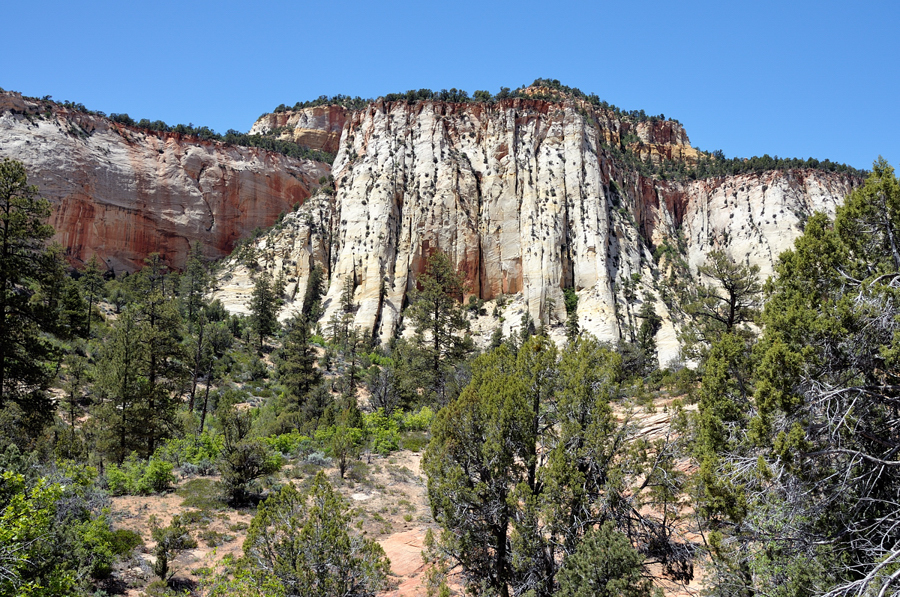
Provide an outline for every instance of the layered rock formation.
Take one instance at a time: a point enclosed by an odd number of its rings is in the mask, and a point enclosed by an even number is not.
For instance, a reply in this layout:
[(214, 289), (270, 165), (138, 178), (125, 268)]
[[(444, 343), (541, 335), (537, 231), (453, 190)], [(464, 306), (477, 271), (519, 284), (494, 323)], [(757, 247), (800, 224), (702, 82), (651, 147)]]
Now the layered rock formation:
[[(771, 273), (774, 258), (793, 243), (809, 214), (820, 209), (830, 213), (858, 181), (846, 176), (811, 170), (764, 173), (686, 182), (667, 182), (640, 176), (614, 159), (608, 145), (637, 137), (636, 152), (653, 159), (674, 158), (688, 161), (697, 158), (682, 127), (671, 121), (633, 123), (575, 100), (558, 103), (518, 98), (490, 104), (451, 104), (436, 101), (377, 103), (347, 116), (333, 170), (337, 193), (316, 206), (314, 227), (304, 209), (284, 226), (299, 229), (263, 238), (258, 247), (265, 262), (295, 281), (301, 297), (311, 260), (322, 259), (330, 278), (324, 323), (337, 311), (344, 280), (351, 276), (355, 285), (355, 324), (385, 342), (397, 331), (403, 309), (429, 254), (440, 249), (464, 272), (472, 293), (486, 301), (517, 294), (518, 305), (536, 321), (553, 326), (565, 321), (563, 288), (574, 287), (579, 295), (578, 317), (582, 328), (606, 340), (627, 339), (639, 324), (634, 315), (651, 295), (666, 324), (658, 337), (663, 364), (676, 355), (675, 324), (662, 297), (661, 281), (668, 265), (657, 257), (671, 246), (695, 268), (711, 248), (724, 248), (741, 262), (760, 265), (763, 274)], [(520, 313), (505, 317), (507, 328)]]
[(83, 262), (95, 254), (116, 271), (137, 269), (149, 253), (158, 252), (176, 267), (182, 264), (190, 243), (202, 241), (210, 257), (228, 256), (235, 242), (255, 229), (272, 225), (280, 214), (305, 201), (316, 188), (318, 179), (329, 172), (328, 164), (294, 159), (257, 149), (231, 146), (172, 133), (138, 130), (99, 116), (65, 108), (52, 102), (26, 98), (14, 93), (0, 93), (0, 156), (22, 160), (29, 173), (29, 179), (53, 205), (51, 223), (57, 231), (55, 239), (65, 247), (73, 263)]
[(263, 115), (252, 127), (249, 134), (254, 135), (269, 135), (287, 139), (306, 147), (333, 153), (338, 151), (340, 139), (347, 117), (347, 111), (340, 106), (326, 105), (298, 110), (272, 113)]

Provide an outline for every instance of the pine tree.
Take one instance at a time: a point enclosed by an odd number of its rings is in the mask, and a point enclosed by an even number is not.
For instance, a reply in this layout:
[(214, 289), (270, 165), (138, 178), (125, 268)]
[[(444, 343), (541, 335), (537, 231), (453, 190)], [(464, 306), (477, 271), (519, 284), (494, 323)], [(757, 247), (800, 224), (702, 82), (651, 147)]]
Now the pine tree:
[(181, 280), (181, 300), (184, 319), (190, 328), (194, 325), (204, 305), (206, 294), (209, 290), (210, 278), (209, 272), (204, 260), (202, 243), (195, 242), (192, 246)]
[(292, 401), (298, 409), (308, 395), (322, 380), (322, 372), (317, 366), (317, 356), (314, 348), (310, 343), (310, 323), (298, 314), (289, 322), (289, 330), (284, 340), (284, 346), (282, 350), (282, 358), (278, 368), (280, 378), (282, 383), (290, 393)]
[(448, 257), (443, 252), (435, 252), (429, 258), (422, 273), (417, 279), (417, 288), (412, 297), (412, 303), (406, 313), (416, 331), (415, 344), (423, 358), (425, 369), (422, 373), (425, 378), (422, 386), (436, 392), (443, 402), (444, 394), (444, 374), (473, 350), (473, 342), (468, 334), (469, 324), (461, 307), (465, 286), (464, 278), (454, 269)]
[(28, 184), (25, 168), (20, 162), (5, 157), (0, 164), (0, 339), (0, 409), (11, 402), (19, 406), (28, 425), (40, 425), (52, 415), (52, 402), (45, 393), (53, 372), (47, 365), (54, 355), (54, 350), (42, 332), (53, 328), (55, 321), (46, 319), (49, 313), (43, 311), (30, 300), (47, 266), (48, 253), (44, 243), (53, 235), (53, 229), (45, 223), (50, 213), (49, 202), (40, 197), (36, 186)]
[(86, 336), (90, 337), (91, 328), (94, 308), (98, 301), (103, 288), (103, 284), (102, 271), (100, 266), (100, 262), (95, 253), (88, 262), (83, 270), (79, 279), (84, 295), (87, 301), (86, 330)]
[(244, 545), (245, 558), (254, 567), (278, 579), (288, 595), (303, 595), (313, 597), (329, 597), (336, 595), (351, 597), (370, 597), (386, 587), (390, 564), (380, 546), (375, 542), (352, 532), (348, 506), (320, 471), (313, 480), (309, 489), (301, 494), (289, 483), (261, 505), (250, 526)]
[[(747, 328), (744, 324), (754, 321), (758, 314), (758, 305), (763, 289), (758, 279), (759, 267), (737, 264), (725, 251), (715, 250), (708, 254), (706, 263), (698, 268), (698, 278), (700, 282), (686, 300), (685, 312), (693, 318), (693, 325), (687, 328), (681, 337), (686, 355), (703, 360), (709, 347), (724, 334), (742, 332)], [(702, 283), (705, 278), (708, 282)]]
[(897, 458), (900, 430), (896, 414), (900, 391), (900, 310), (897, 302), (900, 273), (896, 236), (900, 226), (900, 185), (888, 163), (878, 160), (868, 180), (838, 208), (833, 222), (824, 214), (814, 214), (792, 250), (780, 255), (775, 276), (767, 285), (768, 299), (761, 320), (764, 335), (749, 355), (746, 335), (725, 334), (711, 349), (703, 381), (696, 434), (699, 457), (700, 510), (709, 518), (706, 536), (711, 555), (710, 586), (718, 595), (884, 595), (897, 593), (900, 582), (894, 563), (900, 559), (900, 514), (896, 504), (900, 489), (900, 463)]
[(653, 593), (653, 586), (650, 580), (643, 577), (642, 556), (635, 550), (626, 536), (616, 530), (614, 524), (607, 520), (599, 529), (589, 532), (571, 557), (566, 559), (565, 565), (559, 574), (560, 588), (555, 597), (650, 597)]
[(662, 319), (656, 312), (653, 303), (654, 298), (650, 295), (645, 298), (640, 311), (637, 316), (641, 321), (636, 341), (637, 347), (643, 358), (643, 362), (641, 374), (644, 375), (654, 370), (659, 368), (659, 364), (657, 354), (656, 335), (662, 327)]
[(111, 336), (103, 346), (96, 371), (96, 389), (102, 401), (94, 409), (95, 419), (102, 422), (99, 446), (101, 451), (109, 455), (120, 464), (130, 453), (145, 448), (140, 441), (142, 422), (139, 410), (147, 379), (142, 377), (139, 366), (146, 348), (141, 340), (138, 323), (135, 316), (130, 310), (126, 310), (117, 320)]
[(278, 328), (277, 314), (281, 304), (279, 288), (268, 273), (264, 273), (256, 277), (250, 304), (251, 318), (251, 325), (258, 341), (258, 350), (261, 354), (266, 338), (274, 333)]
[(185, 362), (189, 359), (181, 342), (182, 324), (163, 265), (156, 255), (152, 255), (141, 272), (131, 277), (137, 295), (142, 299), (127, 306), (116, 322), (111, 338), (104, 346), (97, 365), (98, 391), (103, 400), (97, 409), (97, 416), (103, 421), (104, 447), (119, 463), (134, 450), (143, 456), (150, 456), (155, 450), (159, 441), (173, 435), (177, 407), (188, 376)]
[[(461, 568), (467, 587), (499, 595), (530, 594), (541, 597), (551, 596), (557, 587), (557, 573), (597, 521), (610, 520), (636, 545), (646, 546), (647, 564), (662, 563), (667, 574), (684, 580), (692, 577), (691, 550), (672, 530), (674, 496), (680, 492), (671, 444), (640, 442), (632, 425), (617, 421), (608, 402), (617, 394), (622, 358), (585, 336), (566, 348), (561, 357), (548, 339), (536, 335), (525, 342), (515, 355), (505, 345), (473, 361), (471, 382), (460, 396), (439, 412), (432, 426), (432, 438), (423, 460), (433, 515), (442, 529), (437, 548)], [(628, 486), (631, 475), (642, 480), (639, 488)], [(666, 512), (662, 518), (642, 509), (652, 503), (648, 511)]]
[(313, 322), (317, 321), (321, 315), (321, 298), (324, 294), (325, 290), (324, 285), (324, 272), (321, 265), (315, 264), (311, 270), (306, 290), (304, 295), (301, 313), (308, 321)]

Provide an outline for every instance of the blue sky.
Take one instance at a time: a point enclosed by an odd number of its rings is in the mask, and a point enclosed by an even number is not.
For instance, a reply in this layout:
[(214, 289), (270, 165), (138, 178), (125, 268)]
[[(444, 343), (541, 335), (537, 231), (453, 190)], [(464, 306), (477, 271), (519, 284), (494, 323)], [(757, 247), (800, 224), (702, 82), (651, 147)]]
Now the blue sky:
[(206, 0), (108, 2), (47, 0), (36, 4), (9, 2), (3, 8), (4, 34), (0, 38), (0, 88), (79, 102), (93, 109), (211, 127), (220, 132), (233, 128), (246, 131), (258, 116), (280, 104), (340, 93), (370, 97), (418, 88), (498, 91), (501, 86), (516, 87), (540, 77), (554, 78), (622, 107), (677, 118), (685, 125), (693, 145), (735, 156), (768, 155), (826, 158), (867, 169), (879, 154), (900, 166), (900, 134), (897, 111), (900, 100), (900, 3), (893, 1), (699, 1), (637, 2), (427, 1), (210, 2)]

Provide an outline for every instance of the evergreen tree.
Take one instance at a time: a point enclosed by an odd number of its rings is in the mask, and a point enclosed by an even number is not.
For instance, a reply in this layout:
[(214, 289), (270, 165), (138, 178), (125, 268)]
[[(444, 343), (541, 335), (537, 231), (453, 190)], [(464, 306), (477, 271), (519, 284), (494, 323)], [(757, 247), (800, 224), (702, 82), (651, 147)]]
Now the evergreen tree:
[(441, 399), (445, 398), (444, 379), (449, 369), (473, 350), (473, 342), (468, 332), (469, 324), (461, 307), (465, 286), (464, 278), (454, 269), (448, 257), (439, 251), (432, 254), (427, 261), (423, 272), (417, 279), (417, 288), (412, 294), (412, 303), (407, 312), (416, 331), (415, 344), (422, 357), (424, 369), (421, 373), (425, 377), (422, 386), (436, 392)]
[(175, 412), (184, 388), (188, 372), (184, 364), (189, 360), (182, 344), (182, 320), (175, 303), (172, 291), (173, 285), (167, 283), (165, 268), (161, 266), (158, 255), (152, 254), (144, 269), (137, 276), (143, 299), (133, 306), (139, 329), (140, 340), (145, 350), (139, 353), (139, 371), (146, 381), (140, 407), (140, 419), (144, 422), (140, 432), (146, 442), (146, 452), (149, 456), (155, 451), (158, 441), (171, 436), (174, 430)]
[(99, 300), (103, 287), (103, 283), (102, 272), (99, 260), (95, 253), (82, 271), (79, 281), (85, 298), (87, 302), (86, 327), (86, 336), (90, 337), (91, 328), (94, 308)]
[(25, 168), (20, 162), (5, 157), (0, 164), (0, 339), (0, 408), (14, 402), (24, 417), (23, 422), (33, 429), (49, 419), (52, 413), (52, 402), (45, 392), (53, 375), (48, 363), (54, 356), (54, 350), (42, 331), (54, 329), (56, 315), (40, 308), (30, 299), (41, 283), (41, 278), (53, 256), (48, 254), (45, 243), (53, 234), (53, 229), (45, 223), (50, 213), (49, 202), (40, 197), (36, 186), (28, 184)]
[[(566, 348), (561, 357), (548, 339), (536, 335), (524, 343), (515, 356), (505, 345), (474, 360), (471, 381), (459, 397), (439, 412), (432, 426), (432, 440), (423, 459), (433, 516), (443, 529), (437, 548), (449, 558), (450, 566), (460, 566), (468, 588), (496, 595), (527, 594), (550, 596), (557, 588), (557, 573), (595, 523), (609, 519), (637, 545), (644, 546), (647, 563), (662, 563), (667, 574), (683, 580), (691, 578), (691, 551), (671, 528), (675, 496), (680, 492), (671, 445), (642, 442), (633, 438), (633, 426), (617, 422), (608, 403), (617, 393), (617, 381), (621, 374), (621, 358), (587, 337)], [(641, 512), (647, 498), (664, 518)], [(628, 486), (628, 474), (643, 478), (640, 489)], [(640, 497), (644, 489), (652, 498)], [(639, 446), (633, 452), (627, 443)]]
[(168, 526), (164, 527), (155, 526), (152, 530), (152, 537), (155, 543), (154, 552), (155, 560), (153, 564), (154, 573), (162, 580), (167, 581), (171, 578), (170, 567), (171, 562), (182, 552), (197, 547), (197, 542), (191, 536), (181, 517), (176, 514)]
[[(745, 336), (725, 335), (712, 349), (703, 382), (697, 430), (702, 511), (708, 519), (706, 536), (711, 553), (710, 586), (719, 595), (887, 595), (900, 590), (900, 577), (894, 563), (900, 559), (900, 517), (896, 499), (900, 492), (900, 463), (896, 458), (900, 429), (896, 415), (900, 384), (898, 285), (900, 270), (894, 238), (900, 227), (900, 187), (891, 167), (879, 160), (865, 185), (854, 191), (838, 209), (833, 224), (825, 214), (814, 214), (792, 250), (782, 254), (767, 289), (770, 297), (762, 316), (764, 332), (750, 359)], [(757, 365), (749, 384), (746, 371)]]
[(311, 270), (304, 297), (301, 312), (304, 318), (311, 322), (317, 321), (321, 315), (321, 298), (324, 294), (325, 290), (324, 285), (324, 272), (321, 265), (315, 264)]
[(642, 355), (644, 362), (641, 373), (646, 374), (655, 369), (659, 369), (659, 364), (657, 354), (656, 335), (662, 327), (662, 319), (656, 312), (653, 303), (653, 298), (650, 294), (645, 299), (637, 316), (641, 321), (636, 341), (638, 349)]
[(277, 472), (281, 467), (281, 462), (278, 456), (269, 452), (261, 440), (251, 437), (252, 418), (249, 412), (239, 410), (232, 404), (223, 404), (219, 408), (221, 425), (223, 433), (223, 446), (220, 452), (218, 464), (226, 494), (230, 502), (236, 505), (243, 505), (249, 500), (252, 483), (258, 479)]
[(195, 242), (192, 246), (181, 280), (181, 296), (182, 312), (185, 320), (190, 328), (194, 325), (201, 312), (205, 302), (205, 296), (209, 290), (210, 282), (210, 275), (204, 260), (202, 243)]
[[(725, 251), (715, 250), (708, 254), (707, 263), (697, 269), (700, 282), (687, 297), (685, 310), (693, 319), (693, 325), (686, 329), (681, 338), (686, 353), (693, 358), (704, 358), (709, 347), (724, 334), (739, 332), (745, 329), (744, 324), (754, 321), (758, 313), (757, 309), (762, 290), (758, 279), (759, 267), (737, 264)], [(705, 284), (701, 282), (705, 279), (710, 281)]]
[(101, 435), (99, 448), (120, 464), (131, 452), (143, 449), (140, 440), (143, 421), (139, 413), (142, 397), (146, 390), (146, 379), (141, 375), (139, 367), (146, 349), (140, 338), (139, 325), (134, 314), (130, 310), (124, 312), (117, 320), (111, 335), (101, 352), (96, 372), (97, 382), (96, 389), (102, 401), (95, 407), (95, 418), (102, 423), (100, 431)]
[(575, 289), (571, 287), (564, 289), (565, 305), (567, 316), (565, 327), (567, 340), (570, 343), (574, 342), (577, 338), (580, 332), (577, 313), (578, 298)]
[(97, 409), (97, 415), (103, 423), (104, 449), (120, 462), (133, 451), (145, 456), (152, 455), (160, 440), (171, 436), (175, 430), (175, 413), (188, 375), (184, 364), (188, 359), (181, 342), (181, 319), (166, 281), (165, 269), (155, 255), (150, 257), (145, 269), (131, 278), (141, 300), (128, 306), (117, 320), (111, 338), (104, 346), (97, 366), (98, 392), (103, 399)]
[(292, 402), (298, 409), (312, 390), (322, 382), (322, 372), (316, 365), (317, 361), (316, 351), (310, 343), (310, 323), (298, 314), (289, 322), (289, 330), (285, 338), (281, 361), (278, 368), (280, 378), (282, 383), (290, 393)]
[(254, 567), (276, 577), (288, 595), (303, 595), (313, 597), (330, 597), (336, 595), (351, 597), (371, 597), (385, 588), (390, 565), (382, 549), (376, 542), (351, 532), (348, 506), (320, 471), (307, 491), (300, 493), (289, 483), (262, 504), (252, 522), (244, 544), (245, 559)]
[(278, 328), (277, 314), (281, 304), (280, 296), (281, 290), (268, 273), (263, 273), (256, 278), (250, 304), (251, 318), (251, 325), (258, 341), (258, 350), (261, 354), (266, 338), (274, 333)]
[(587, 533), (584, 540), (567, 560), (559, 574), (560, 588), (554, 597), (649, 597), (653, 594), (651, 581), (643, 577), (642, 556), (634, 549), (626, 536), (616, 530), (614, 525), (608, 521), (598, 529)]

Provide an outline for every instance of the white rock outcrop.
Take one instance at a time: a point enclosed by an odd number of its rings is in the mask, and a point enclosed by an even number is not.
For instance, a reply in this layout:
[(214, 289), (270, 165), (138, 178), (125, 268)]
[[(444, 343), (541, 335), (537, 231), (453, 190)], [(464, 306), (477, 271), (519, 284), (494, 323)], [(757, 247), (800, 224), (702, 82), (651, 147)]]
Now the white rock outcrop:
[[(488, 302), (509, 294), (536, 321), (559, 327), (566, 317), (562, 288), (576, 288), (580, 328), (604, 340), (628, 339), (639, 324), (635, 316), (644, 300), (652, 298), (665, 323), (657, 338), (662, 364), (677, 356), (676, 326), (659, 292), (664, 277), (654, 256), (664, 244), (679, 248), (693, 270), (711, 248), (724, 248), (738, 261), (759, 265), (764, 276), (772, 272), (777, 254), (790, 247), (810, 213), (820, 209), (830, 213), (859, 180), (849, 176), (814, 170), (778, 171), (684, 182), (661, 181), (641, 176), (615, 159), (610, 147), (630, 132), (644, 143), (634, 146), (644, 157), (689, 160), (697, 158), (681, 126), (671, 121), (631, 123), (610, 112), (572, 101), (557, 103), (522, 98), (487, 104), (454, 104), (436, 101), (375, 103), (347, 116), (332, 172), (336, 189), (327, 218), (317, 217), (321, 227), (313, 236), (299, 228), (300, 245), (263, 238), (259, 247), (280, 256), (267, 261), (295, 264), (284, 275), (296, 277), (298, 287), (305, 288), (304, 274), (320, 257), (330, 279), (323, 324), (336, 312), (346, 277), (355, 280), (355, 325), (385, 342), (397, 332), (403, 308), (430, 253), (443, 250), (466, 276), (471, 293)], [(284, 225), (305, 221), (306, 205)], [(311, 214), (323, 213), (319, 202), (307, 208)], [(517, 318), (505, 317), (505, 327), (519, 323)]]

